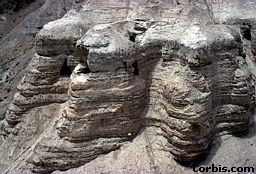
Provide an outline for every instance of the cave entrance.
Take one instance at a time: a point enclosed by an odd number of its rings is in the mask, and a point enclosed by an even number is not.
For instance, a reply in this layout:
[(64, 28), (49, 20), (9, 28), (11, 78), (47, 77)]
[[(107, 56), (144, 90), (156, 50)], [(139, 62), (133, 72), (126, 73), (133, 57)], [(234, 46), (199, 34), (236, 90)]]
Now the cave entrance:
[(71, 67), (68, 67), (67, 63), (67, 59), (65, 59), (60, 71), (60, 76), (64, 76), (65, 77), (70, 76), (72, 72), (70, 68)]
[(251, 26), (249, 23), (248, 25), (245, 23), (243, 23), (241, 27), (240, 25), (241, 34), (245, 39), (250, 40), (251, 40)]
[(136, 61), (132, 64), (133, 70), (133, 74), (135, 75), (139, 75), (139, 73), (138, 62)]
[(250, 28), (245, 28), (242, 33), (243, 37), (248, 40), (251, 40), (251, 33)]
[(129, 31), (128, 32), (129, 39), (131, 42), (135, 42), (136, 40), (136, 38), (137, 34), (133, 32)]

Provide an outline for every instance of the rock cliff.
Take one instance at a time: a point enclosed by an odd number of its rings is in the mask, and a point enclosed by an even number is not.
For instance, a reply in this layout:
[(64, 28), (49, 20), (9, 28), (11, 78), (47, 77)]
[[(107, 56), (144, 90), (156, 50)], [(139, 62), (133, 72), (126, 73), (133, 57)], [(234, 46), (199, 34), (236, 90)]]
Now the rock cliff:
[[(36, 35), (35, 53), (28, 66), (27, 71), (17, 87), (17, 91), (1, 125), (5, 139), (2, 148), (1, 155), (6, 156), (11, 155), (10, 161), (14, 163), (2, 165), (6, 173), (23, 170), (39, 173), (46, 173), (78, 167), (90, 162), (103, 155), (115, 151), (119, 151), (129, 143), (132, 144), (141, 141), (138, 146), (144, 146), (144, 142), (156, 153), (155, 157), (150, 155), (152, 160), (157, 159), (161, 153), (172, 154), (177, 161), (186, 162), (196, 161), (207, 155), (216, 136), (223, 133), (239, 134), (247, 132), (253, 121), (255, 105), (255, 95), (256, 15), (250, 12), (256, 9), (255, 1), (234, 1), (231, 6), (228, 1), (215, 2), (211, 1), (127, 1), (102, 1), (83, 1), (79, 10), (70, 10), (63, 18), (47, 23)], [(162, 167), (144, 173), (166, 173)], [(11, 151), (4, 151), (9, 145), (21, 148)], [(30, 135), (24, 144), (21, 140), (26, 134)], [(230, 7), (235, 13), (230, 16)], [(146, 140), (139, 140), (142, 135)], [(23, 160), (14, 160), (18, 157)]]

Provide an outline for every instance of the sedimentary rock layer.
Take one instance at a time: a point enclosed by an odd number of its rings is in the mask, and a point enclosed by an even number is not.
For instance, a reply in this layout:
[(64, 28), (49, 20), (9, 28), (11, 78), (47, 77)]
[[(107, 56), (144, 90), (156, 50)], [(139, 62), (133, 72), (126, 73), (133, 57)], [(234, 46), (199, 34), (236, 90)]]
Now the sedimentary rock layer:
[[(181, 15), (182, 22), (177, 22), (170, 11), (162, 6), (161, 15), (150, 4), (140, 10), (147, 14), (151, 14), (153, 19), (144, 18), (134, 19), (141, 15), (129, 16), (129, 10), (136, 1), (127, 4), (120, 2), (118, 10), (114, 12), (115, 6), (112, 1), (106, 6), (108, 16), (98, 16), (99, 21), (91, 22), (83, 18), (92, 11), (92, 19), (103, 11), (92, 10), (93, 3), (79, 13), (72, 11), (63, 18), (48, 24), (39, 32), (36, 38), (36, 53), (25, 77), (21, 81), (14, 99), (8, 110), (3, 127), (7, 133), (12, 133), (12, 127), (26, 119), (22, 115), (32, 108), (53, 103), (63, 103), (62, 108), (56, 117), (56, 121), (36, 143), (29, 161), (34, 172), (43, 173), (58, 170), (64, 170), (82, 165), (96, 158), (100, 155), (120, 148), (122, 144), (131, 140), (147, 127), (157, 130), (155, 135), (167, 138), (168, 151), (179, 161), (194, 161), (207, 154), (216, 133), (224, 131), (231, 133), (238, 133), (245, 132), (250, 124), (250, 116), (254, 113), (255, 101), (255, 74), (248, 68), (247, 61), (253, 59), (255, 43), (255, 37), (253, 20), (240, 26), (235, 21), (232, 25), (216, 24), (211, 13), (207, 13), (209, 3), (205, 4), (207, 9), (184, 9), (191, 21), (184, 20), (185, 15)], [(209, 16), (204, 19), (196, 17), (197, 10)], [(99, 8), (104, 10), (104, 4), (99, 3)], [(111, 19), (110, 14), (119, 14)], [(250, 32), (250, 39), (245, 32)], [(248, 41), (250, 46), (246, 45)]]

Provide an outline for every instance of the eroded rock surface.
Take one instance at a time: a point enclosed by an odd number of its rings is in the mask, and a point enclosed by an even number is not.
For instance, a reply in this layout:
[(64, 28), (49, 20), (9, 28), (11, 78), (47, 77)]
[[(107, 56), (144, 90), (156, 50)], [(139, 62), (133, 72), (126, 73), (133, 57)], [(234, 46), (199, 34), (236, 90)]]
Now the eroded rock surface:
[[(170, 153), (178, 161), (189, 162), (199, 160), (208, 153), (216, 135), (224, 132), (238, 134), (246, 132), (252, 123), (255, 106), (255, 63), (256, 19), (254, 13), (243, 15), (244, 9), (252, 11), (251, 5), (255, 5), (254, 1), (243, 2), (238, 0), (233, 2), (236, 13), (229, 17), (228, 10), (224, 11), (228, 17), (223, 19), (219, 16), (221, 8), (229, 8), (226, 1), (216, 4), (209, 1), (183, 1), (177, 2), (153, 1), (147, 2), (135, 1), (85, 1), (80, 11), (71, 10), (61, 19), (46, 24), (36, 36), (36, 53), (29, 65), (28, 71), (19, 84), (17, 91), (2, 123), (2, 129), (6, 138), (2, 149), (6, 148), (11, 136), (20, 137), (27, 131), (24, 127), (32, 118), (28, 115), (37, 108), (44, 108), (56, 104), (61, 105), (52, 117), (43, 132), (38, 132), (33, 140), (28, 141), (33, 145), (25, 150), (15, 151), (21, 154), (21, 160), (12, 165), (3, 167), (6, 173), (17, 172), (23, 170), (39, 173), (46, 173), (58, 170), (65, 170), (91, 162), (98, 157), (108, 153), (120, 152), (119, 159), (126, 155), (126, 151), (121, 149), (130, 149), (138, 142), (138, 149), (147, 152), (145, 164), (141, 164), (144, 173), (168, 173), (167, 166), (169, 161), (162, 160), (158, 161), (161, 155), (170, 158)], [(148, 165), (150, 170), (143, 168)], [(9, 152), (0, 152), (4, 155)], [(28, 145), (19, 144), (23, 147)], [(150, 151), (144, 148), (149, 147)]]

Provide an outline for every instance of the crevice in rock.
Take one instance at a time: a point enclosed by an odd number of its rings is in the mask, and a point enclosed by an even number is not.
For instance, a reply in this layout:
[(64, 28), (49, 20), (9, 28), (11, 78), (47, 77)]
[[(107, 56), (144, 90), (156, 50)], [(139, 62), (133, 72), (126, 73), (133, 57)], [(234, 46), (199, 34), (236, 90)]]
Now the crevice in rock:
[(246, 24), (245, 21), (240, 27), (240, 31), (242, 36), (247, 40), (251, 40), (251, 25), (250, 24)]
[(138, 62), (136, 61), (132, 64), (133, 70), (133, 74), (135, 75), (139, 75), (139, 73)]
[(129, 34), (129, 39), (131, 42), (135, 42), (136, 38), (136, 34), (131, 32), (127, 33)]
[(67, 63), (67, 59), (65, 59), (60, 71), (60, 76), (65, 76), (63, 77), (68, 76), (70, 76), (72, 72), (71, 71), (70, 67), (68, 67)]
[(126, 72), (127, 70), (127, 62), (123, 62), (125, 70)]

